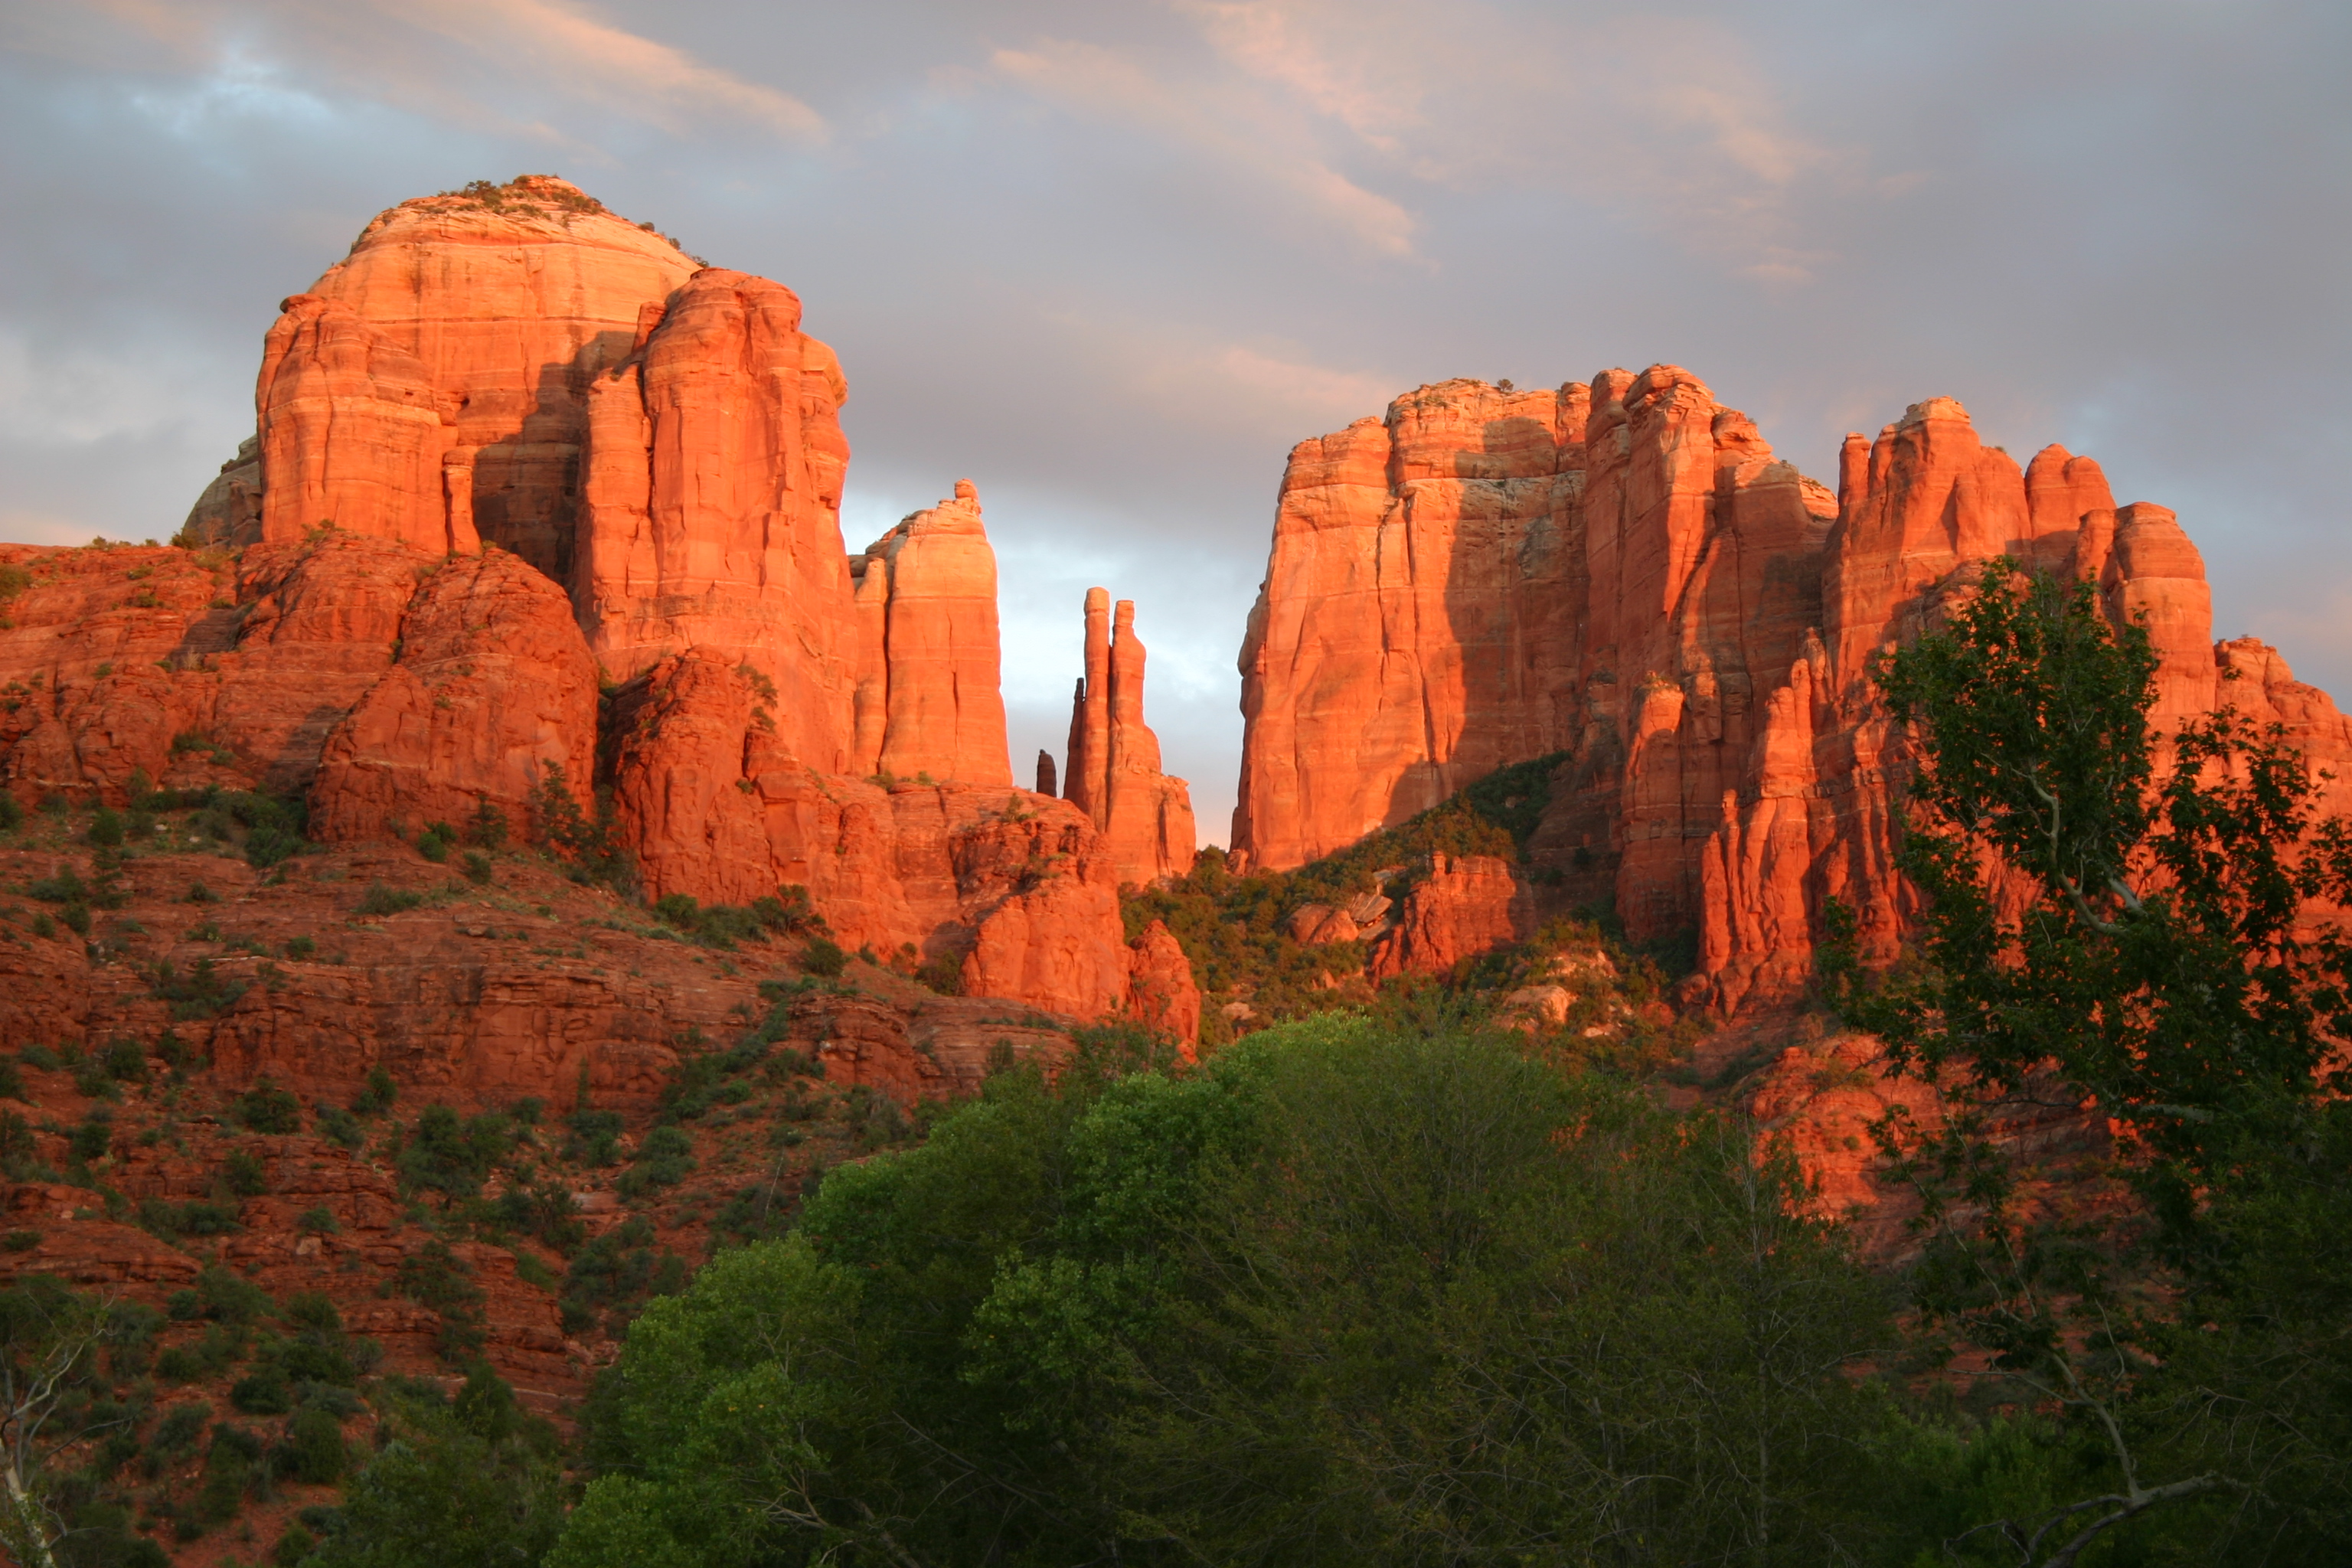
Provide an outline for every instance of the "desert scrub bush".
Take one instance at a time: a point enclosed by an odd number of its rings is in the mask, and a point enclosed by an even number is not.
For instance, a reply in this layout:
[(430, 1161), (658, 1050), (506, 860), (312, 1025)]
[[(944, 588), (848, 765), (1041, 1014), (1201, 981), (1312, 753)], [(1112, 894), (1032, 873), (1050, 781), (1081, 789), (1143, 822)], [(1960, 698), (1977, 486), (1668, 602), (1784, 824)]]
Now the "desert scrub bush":
[(379, 879), (371, 883), (356, 908), (356, 913), (363, 917), (383, 917), (415, 909), (425, 903), (425, 895), (411, 890), (395, 889)]
[(176, 1022), (215, 1018), (233, 1006), (248, 990), (250, 983), (221, 976), (211, 958), (198, 958), (184, 975), (168, 961), (158, 961), (149, 974), (149, 995), (168, 1005), (171, 1017)]
[(273, 1081), (266, 1078), (231, 1102), (230, 1110), (233, 1120), (253, 1132), (280, 1134), (299, 1132), (301, 1124), (299, 1102), (292, 1093), (276, 1086)]
[(641, 1197), (680, 1182), (695, 1169), (691, 1141), (683, 1130), (671, 1124), (652, 1128), (641, 1142), (632, 1169), (622, 1176), (617, 1185), (625, 1197)]

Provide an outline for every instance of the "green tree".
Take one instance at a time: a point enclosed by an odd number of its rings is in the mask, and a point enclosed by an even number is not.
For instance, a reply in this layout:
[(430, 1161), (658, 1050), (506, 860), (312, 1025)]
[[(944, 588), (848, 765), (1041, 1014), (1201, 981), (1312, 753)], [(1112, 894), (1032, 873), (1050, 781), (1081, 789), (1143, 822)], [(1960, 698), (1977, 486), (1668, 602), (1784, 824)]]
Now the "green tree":
[(29, 1276), (0, 1292), (0, 1460), (5, 1496), (0, 1496), (0, 1542), (24, 1568), (53, 1568), (65, 1522), (51, 1495), (60, 1480), (58, 1461), (70, 1447), (129, 1419), (119, 1406), (93, 1405), (90, 1394), (100, 1349), (112, 1323), (107, 1304), (45, 1276)]
[(594, 1400), (590, 1453), (597, 1470), (550, 1563), (562, 1568), (632, 1563), (895, 1564), (1129, 1563), (1815, 1562), (1888, 1535), (1856, 1511), (1880, 1406), (1849, 1371), (1884, 1340), (1884, 1294), (1797, 1205), (1791, 1173), (1734, 1122), (1672, 1117), (1627, 1089), (1528, 1061), (1515, 1038), (1403, 1033), (1329, 1017), (1266, 1030), (1182, 1077), (1137, 1070), (1134, 1040), (1069, 1065), (1052, 1087), (1025, 1068), (1001, 1073), (919, 1147), (830, 1173), (793, 1236), (722, 1253), (681, 1296), (651, 1303)]
[(385, 1440), (347, 1489), (339, 1527), (307, 1561), (324, 1568), (506, 1568), (540, 1562), (555, 1538), (563, 1515), (559, 1440), (547, 1424), (520, 1416), (506, 1386), (486, 1367), (478, 1365), (453, 1405), (423, 1385), (386, 1391), (377, 1398)]
[[(1898, 865), (1926, 898), (1914, 952), (1892, 974), (1867, 984), (1847, 942), (1824, 964), (1841, 1010), (1884, 1039), (1891, 1064), (1948, 1089), (1951, 1112), (1938, 1130), (1888, 1123), (1883, 1140), (1924, 1201), (1921, 1302), (2105, 1448), (2103, 1485), (2041, 1515), (1997, 1521), (2001, 1562), (2068, 1564), (2112, 1531), (2162, 1509), (2200, 1562), (2344, 1537), (2351, 1363), (2340, 1330), (2352, 1276), (2345, 1078), (2332, 1047), (2352, 1028), (2345, 985), (2352, 953), (2340, 927), (2313, 912), (2352, 902), (2352, 838), (2317, 813), (2320, 785), (2278, 732), (2262, 733), (2226, 706), (2163, 738), (2150, 732), (2157, 659), (2144, 627), (2110, 625), (2091, 585), (2024, 572), (1996, 562), (1948, 626), (1880, 663), (1876, 680), (1916, 749)], [(2027, 1115), (2092, 1103), (2122, 1129), (2122, 1170), (2142, 1201), (2121, 1218), (2061, 1223), (2025, 1199), (2010, 1133)]]

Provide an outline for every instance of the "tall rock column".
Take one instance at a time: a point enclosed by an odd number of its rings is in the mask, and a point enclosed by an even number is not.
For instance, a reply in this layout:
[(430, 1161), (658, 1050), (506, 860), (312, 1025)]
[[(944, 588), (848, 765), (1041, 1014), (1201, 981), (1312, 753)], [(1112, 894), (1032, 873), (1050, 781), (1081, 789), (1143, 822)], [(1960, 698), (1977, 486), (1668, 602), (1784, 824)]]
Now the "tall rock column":
[(857, 615), (837, 516), (847, 451), (836, 417), (846, 389), (831, 350), (801, 331), (799, 299), (782, 285), (739, 272), (706, 268), (675, 295), (635, 353), (602, 377), (590, 394), (585, 471), (576, 551), (574, 603), (593, 652), (613, 678), (635, 676), (674, 650), (700, 646), (749, 665), (776, 688), (779, 741), (792, 755), (824, 773), (851, 770), (859, 651)]
[[(269, 542), (297, 542), (321, 524), (436, 552), (455, 550), (443, 476), (443, 455), (454, 437), (455, 402), (434, 386), (425, 365), (346, 305), (311, 294), (287, 299), (280, 317), (268, 335), (256, 395), (260, 455), (266, 481), (261, 500), (261, 538)], [(471, 542), (470, 512), (464, 537)]]
[(1086, 664), (1087, 671), (1074, 694), (1070, 750), (1065, 782), (1066, 797), (1099, 828), (1121, 884), (1147, 884), (1189, 872), (1195, 858), (1196, 829), (1186, 781), (1162, 774), (1160, 744), (1143, 717), (1145, 649), (1133, 630), (1134, 603), (1119, 600), (1113, 612), (1107, 589), (1096, 587), (1086, 595)]
[(856, 700), (857, 772), (991, 784), (1012, 784), (1003, 698), (996, 565), (972, 482), (959, 479), (952, 498), (908, 517), (851, 563), (864, 647)]

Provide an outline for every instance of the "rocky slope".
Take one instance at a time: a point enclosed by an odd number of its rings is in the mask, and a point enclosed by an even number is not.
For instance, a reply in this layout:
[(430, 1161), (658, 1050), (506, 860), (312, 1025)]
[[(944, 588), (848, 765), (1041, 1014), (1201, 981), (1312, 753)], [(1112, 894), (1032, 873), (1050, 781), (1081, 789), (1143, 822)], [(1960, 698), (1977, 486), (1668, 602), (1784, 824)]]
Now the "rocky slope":
[[(1031, 1058), (1055, 1065), (1070, 1052), (1074, 1021), (998, 1001), (939, 994), (894, 964), (843, 955), (799, 910), (759, 918), (673, 902), (656, 914), (531, 850), (441, 840), (309, 845), (272, 826), (268, 796), (192, 787), (140, 793), (122, 811), (50, 807), (0, 816), (0, 1170), (6, 1213), (0, 1278), (47, 1273), (103, 1295), (147, 1325), (117, 1369), (152, 1416), (149, 1460), (116, 1478), (152, 1532), (187, 1563), (256, 1557), (296, 1508), (334, 1500), (331, 1488), (282, 1484), (214, 1495), (206, 1449), (172, 1450), (158, 1435), (183, 1407), (275, 1444), (294, 1399), (341, 1410), (354, 1442), (370, 1426), (360, 1402), (280, 1372), (305, 1293), (334, 1304), (333, 1366), (300, 1373), (346, 1386), (394, 1373), (446, 1382), (481, 1355), (536, 1409), (561, 1414), (615, 1352), (618, 1333), (651, 1292), (674, 1288), (718, 1246), (782, 1228), (822, 1169), (913, 1137), (922, 1101), (973, 1091), (986, 1073)], [(1137, 944), (1153, 1019), (1176, 1029), (1197, 999), (1163, 930)]]
[(1696, 941), (1700, 975), (1691, 994), (1723, 1015), (1795, 997), (1809, 977), (1823, 901), (1835, 897), (1857, 911), (1868, 951), (1892, 954), (1908, 896), (1891, 870), (1891, 814), (1906, 763), (1903, 739), (1877, 710), (1866, 675), (1870, 657), (1927, 625), (1986, 560), (2006, 553), (2095, 580), (2116, 620), (2144, 618), (2162, 658), (2157, 722), (2168, 728), (2221, 701), (2285, 727), (2315, 763), (2346, 775), (2352, 730), (2324, 695), (2294, 681), (2275, 652), (2250, 640), (2214, 645), (2201, 559), (2170, 511), (2147, 503), (2116, 508), (2096, 463), (2051, 446), (2024, 467), (1979, 441), (1963, 409), (1948, 398), (1916, 404), (1874, 441), (1847, 437), (1835, 494), (1777, 458), (1751, 423), (1685, 371), (1663, 365), (1532, 393), (1459, 380), (1417, 389), (1372, 419), (1296, 447), (1282, 486), (1268, 569), (1241, 657), (1246, 730), (1234, 854), (1244, 867), (1292, 868), (1406, 818), (1499, 766), (1557, 752), (1543, 819), (1528, 839), (1528, 876), (1544, 908), (1607, 907), (1634, 942)]

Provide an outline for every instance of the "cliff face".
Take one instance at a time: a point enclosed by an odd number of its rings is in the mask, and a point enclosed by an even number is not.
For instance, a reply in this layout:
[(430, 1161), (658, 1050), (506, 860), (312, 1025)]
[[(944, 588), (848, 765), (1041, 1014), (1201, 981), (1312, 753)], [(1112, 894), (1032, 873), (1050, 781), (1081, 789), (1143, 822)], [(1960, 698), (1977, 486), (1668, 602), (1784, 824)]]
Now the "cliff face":
[(1858, 910), (1870, 949), (1891, 954), (1908, 895), (1891, 870), (1894, 798), (1909, 761), (1864, 679), (1869, 658), (1927, 627), (1984, 561), (2004, 552), (2095, 580), (2116, 620), (2145, 619), (2162, 659), (2155, 721), (2165, 730), (2223, 700), (2261, 717), (2276, 711), (2322, 766), (2352, 760), (2344, 719), (2259, 643), (2212, 645), (2201, 560), (2169, 510), (2145, 503), (2116, 509), (2097, 464), (2053, 446), (2025, 467), (1979, 442), (1963, 409), (1948, 398), (1916, 405), (1873, 442), (1847, 437), (1836, 495), (1777, 458), (1752, 424), (1683, 369), (1656, 365), (1537, 394), (1452, 381), (1399, 397), (1387, 415), (1296, 447), (1281, 491), (1269, 567), (1241, 655), (1246, 732), (1234, 845), (1247, 865), (1297, 866), (1413, 814), (1505, 763), (1565, 752), (1528, 858), (1557, 904), (1610, 900), (1635, 941), (1695, 931), (1708, 997), (1722, 1010), (1792, 993), (1809, 973), (1822, 900), (1835, 896)]
[(856, 771), (867, 774), (943, 778), (1003, 787), (1012, 784), (1001, 680), (996, 565), (972, 483), (960, 479), (953, 498), (907, 518), (851, 562), (864, 656), (856, 692)]
[[(632, 351), (642, 309), (667, 299), (699, 266), (668, 240), (620, 218), (562, 180), (530, 176), (500, 188), (411, 200), (379, 216), (305, 295), (291, 299), (270, 341), (303, 350), (292, 362), (267, 354), (257, 399), (268, 468), (260, 531), (269, 538), (297, 537), (328, 517), (348, 531), (404, 538), (437, 549), (444, 531), (462, 538), (467, 527), (562, 583), (571, 572), (588, 392), (597, 374)], [(376, 526), (369, 501), (411, 513), (407, 533)], [(360, 375), (362, 354), (395, 374)], [(324, 346), (333, 374), (320, 374), (312, 343)], [(379, 406), (391, 395), (415, 412), (403, 416)]]
[(780, 690), (779, 721), (796, 755), (827, 773), (850, 770), (858, 631), (837, 510), (849, 453), (836, 417), (847, 389), (830, 349), (800, 331), (800, 300), (783, 286), (740, 273), (706, 268), (667, 300), (647, 303), (642, 346), (592, 384), (575, 601), (593, 651), (616, 679), (636, 674), (684, 647), (708, 647), (760, 669)]

